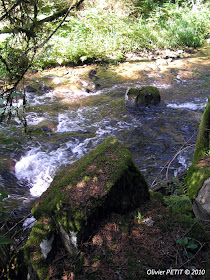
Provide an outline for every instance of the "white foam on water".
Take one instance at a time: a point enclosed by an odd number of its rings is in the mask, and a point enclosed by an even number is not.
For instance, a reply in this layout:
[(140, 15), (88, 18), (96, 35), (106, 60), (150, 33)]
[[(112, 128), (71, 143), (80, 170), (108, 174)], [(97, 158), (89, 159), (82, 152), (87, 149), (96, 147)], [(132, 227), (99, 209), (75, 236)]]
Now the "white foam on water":
[(108, 125), (104, 125), (101, 127), (99, 127), (96, 133), (97, 135), (97, 136), (101, 137), (99, 136), (104, 136), (108, 135), (110, 136), (114, 136), (114, 132), (116, 132), (118, 130), (117, 127), (115, 127)]
[(50, 167), (50, 164), (52, 164), (52, 160), (47, 153), (43, 152), (38, 149), (32, 149), (23, 157), (16, 163), (15, 168), (15, 173), (18, 180), (27, 180), (32, 187), (30, 191), (33, 196), (37, 196), (41, 195), (43, 191), (45, 191), (51, 182), (53, 173), (52, 167)]
[(56, 150), (49, 153), (42, 151), (41, 152), (41, 148), (34, 148), (27, 152), (25, 156), (18, 161), (15, 166), (15, 173), (18, 180), (25, 180), (31, 185), (30, 191), (32, 196), (40, 196), (49, 186), (52, 181), (56, 171), (61, 165), (66, 163), (68, 157), (67, 152), (64, 148), (59, 148)]
[(88, 127), (94, 127), (94, 123), (98, 123), (98, 117), (100, 120), (100, 115), (99, 110), (97, 107), (93, 108), (89, 107), (83, 107), (81, 108), (80, 108), (76, 111), (69, 111), (65, 113), (59, 113), (58, 116), (58, 124), (56, 132), (60, 132), (81, 131), (86, 131)]
[(174, 171), (174, 176), (177, 177), (178, 175), (179, 174), (185, 170), (187, 170), (189, 167), (191, 163), (188, 160), (187, 162), (187, 157), (185, 153), (182, 153), (178, 155), (177, 158), (178, 162), (181, 166)]
[(53, 91), (49, 91), (40, 95), (33, 93), (28, 93), (27, 91), (26, 95), (27, 103), (29, 103), (31, 107), (32, 106), (41, 105), (46, 104), (50, 102), (53, 102), (55, 98), (55, 93)]
[(73, 147), (72, 148), (72, 152), (75, 156), (76, 155), (77, 158), (79, 158), (86, 154), (87, 153), (89, 149), (87, 148), (89, 143), (91, 140), (91, 138), (87, 138), (89, 139), (85, 139), (84, 141)]
[(27, 123), (29, 125), (36, 125), (42, 121), (46, 119), (43, 117), (39, 117), (38, 114), (34, 113), (32, 113), (30, 114), (26, 117)]
[[(90, 147), (89, 146), (90, 138), (80, 143), (77, 141), (70, 141), (65, 144), (57, 149), (50, 152), (41, 150), (41, 147), (37, 148), (33, 148), (29, 151), (16, 163), (15, 168), (15, 174), (18, 180), (22, 181), (26, 181), (30, 187), (30, 191), (31, 195), (37, 197), (41, 195), (49, 186), (53, 179), (56, 172), (61, 166), (73, 163), (74, 161), (82, 156), (89, 151)], [(91, 146), (97, 144), (97, 139), (93, 138), (93, 143), (92, 141)]]
[(84, 121), (85, 120), (83, 116), (79, 110), (78, 111), (78, 112), (73, 111), (66, 113), (59, 113), (58, 118), (58, 124), (56, 132), (62, 132), (77, 131), (82, 129), (82, 124)]
[(25, 219), (23, 225), (22, 226), (24, 227), (24, 231), (26, 228), (32, 228), (36, 221), (36, 220), (32, 215), (32, 217)]
[(167, 107), (177, 109), (185, 109), (194, 110), (203, 109), (201, 108), (205, 107), (206, 103), (199, 103), (188, 102), (180, 104), (175, 103), (171, 103), (167, 104)]
[[(94, 136), (93, 138), (81, 139), (83, 140), (76, 139), (72, 139), (64, 144), (61, 144), (59, 148), (52, 151), (45, 150), (41, 146), (39, 147), (33, 148), (26, 153), (15, 165), (15, 172), (17, 179), (21, 181), (25, 181), (29, 186), (31, 195), (37, 197), (41, 195), (49, 186), (52, 181), (57, 170), (63, 165), (70, 164), (88, 152), (93, 147), (97, 145), (99, 138)], [(86, 107), (73, 111), (69, 111), (66, 113), (60, 113), (58, 117), (58, 124), (56, 132), (77, 131), (86, 131), (89, 124), (94, 119), (98, 118), (97, 114), (97, 110)], [(31, 123), (36, 123), (41, 120), (38, 116), (34, 115), (31, 119)], [(100, 120), (94, 129), (95, 123), (92, 127), (95, 132), (100, 124)], [(90, 116), (90, 109), (92, 118), (88, 119), (88, 116)], [(110, 127), (108, 131), (112, 128)]]

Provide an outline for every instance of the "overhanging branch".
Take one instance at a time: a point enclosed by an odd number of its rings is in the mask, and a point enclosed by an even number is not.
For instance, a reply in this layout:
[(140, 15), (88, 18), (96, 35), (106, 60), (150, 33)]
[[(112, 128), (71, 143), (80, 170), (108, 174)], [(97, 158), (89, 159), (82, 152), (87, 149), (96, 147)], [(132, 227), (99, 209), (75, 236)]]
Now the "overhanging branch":
[(22, 27), (7, 28), (5, 26), (1, 31), (0, 29), (0, 34), (15, 33), (26, 33), (26, 34), (31, 36), (35, 36), (35, 34), (31, 29), (35, 27), (35, 26), (39, 26), (47, 22), (51, 22), (63, 16), (64, 16), (72, 10), (79, 7), (84, 1), (85, 0), (80, 0), (72, 6), (69, 7), (56, 12), (52, 15), (40, 20), (35, 19), (33, 22)]

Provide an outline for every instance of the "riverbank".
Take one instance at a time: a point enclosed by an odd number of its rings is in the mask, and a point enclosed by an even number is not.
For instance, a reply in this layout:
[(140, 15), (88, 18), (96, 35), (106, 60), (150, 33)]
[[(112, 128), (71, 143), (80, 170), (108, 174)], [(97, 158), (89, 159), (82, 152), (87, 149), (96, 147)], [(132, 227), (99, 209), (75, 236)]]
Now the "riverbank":
[[(198, 127), (206, 100), (209, 95), (209, 48), (207, 47), (187, 57), (173, 59), (164, 57), (154, 60), (127, 62), (114, 65), (85, 65), (77, 67), (62, 67), (50, 69), (34, 74), (29, 74), (25, 81), (25, 86), (30, 86), (34, 91), (27, 90), (27, 98), (30, 103), (27, 114), (28, 134), (21, 133), (22, 124), (15, 120), (15, 127), (8, 134), (8, 126), (3, 128), (1, 156), (5, 163), (1, 172), (1, 184), (11, 196), (2, 203), (16, 215), (23, 215), (24, 211), (30, 212), (30, 208), (34, 201), (49, 185), (56, 171), (64, 165), (69, 164), (88, 152), (95, 146), (111, 135), (117, 138), (129, 148), (136, 163), (148, 180), (151, 186), (157, 184), (159, 180), (172, 178), (187, 168), (191, 161)], [(99, 230), (91, 241), (85, 244), (82, 250), (84, 258), (72, 263), (68, 258), (62, 247), (58, 253), (56, 263), (52, 265), (52, 271), (51, 280), (60, 277), (64, 279), (78, 279), (95, 275), (96, 279), (100, 273), (105, 279), (110, 272), (114, 279), (139, 279), (139, 274), (146, 279), (152, 276), (146, 273), (152, 269), (166, 269), (174, 266), (187, 269), (193, 266), (203, 271), (208, 261), (207, 244), (196, 236), (189, 235), (189, 228), (193, 227), (195, 221), (182, 215), (177, 219), (177, 213), (171, 215), (165, 206), (157, 199), (153, 198), (151, 202), (143, 208), (124, 216), (114, 216), (101, 224)], [(129, 111), (125, 105), (125, 92), (130, 85), (153, 84), (159, 88), (161, 95), (161, 104), (156, 107), (150, 107), (140, 111)], [(184, 249), (192, 239), (197, 246), (192, 258), (184, 253)], [(144, 218), (155, 222), (152, 228), (143, 222)], [(151, 262), (150, 252), (155, 258), (155, 267)], [(176, 243), (173, 237), (178, 235), (181, 243)], [(100, 88), (94, 88), (95, 84), (100, 84)], [(204, 224), (208, 232), (210, 225)], [(150, 244), (146, 250), (145, 244)], [(74, 270), (76, 266), (80, 273)]]
[[(20, 212), (30, 208), (37, 195), (41, 194), (49, 185), (56, 171), (63, 165), (73, 162), (109, 136), (117, 137), (131, 152), (136, 163), (152, 186), (156, 185), (159, 180), (168, 179), (186, 170), (191, 161), (198, 127), (206, 101), (209, 95), (209, 45), (191, 54), (178, 58), (176, 53), (175, 58), (160, 56), (153, 60), (148, 59), (135, 61), (130, 59), (125, 63), (102, 65), (86, 65), (74, 67), (58, 67), (27, 75), (21, 88), (26, 87), (26, 98), (29, 105), (27, 109), (26, 118), (21, 120), (15, 119), (10, 127), (2, 124), (1, 151), (1, 183), (3, 190), (8, 192), (10, 199), (3, 204), (10, 212), (15, 208), (16, 215)], [(137, 85), (152, 85), (158, 87), (161, 95), (161, 102), (158, 106), (132, 111), (125, 106), (125, 93), (128, 87)], [(24, 132), (23, 122), (27, 122), (27, 133)]]

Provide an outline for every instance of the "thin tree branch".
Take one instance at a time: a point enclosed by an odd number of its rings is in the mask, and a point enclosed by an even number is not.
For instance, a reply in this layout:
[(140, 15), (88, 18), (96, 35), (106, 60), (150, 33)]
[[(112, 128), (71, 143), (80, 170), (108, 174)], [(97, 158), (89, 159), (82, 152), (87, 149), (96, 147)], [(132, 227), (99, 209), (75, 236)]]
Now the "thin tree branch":
[(19, 0), (8, 10), (7, 10), (5, 5), (4, 0), (2, 0), (3, 8), (4, 6), (5, 14), (4, 15), (0, 17), (0, 21), (7, 17), (11, 18), (10, 17), (10, 13), (20, 4), (21, 0)]
[(31, 27), (38, 26), (43, 24), (47, 22), (52, 22), (52, 21), (57, 19), (62, 16), (65, 16), (67, 13), (68, 15), (71, 9), (72, 10), (79, 7), (84, 1), (85, 0), (80, 0), (75, 4), (70, 6), (70, 9), (69, 8), (65, 8), (60, 11), (56, 12), (52, 15), (45, 18), (41, 20), (35, 21), (22, 27), (18, 26), (17, 26), (13, 28), (5, 28), (1, 30), (0, 29), (0, 34), (13, 33), (18, 33), (22, 32), (27, 34), (31, 36), (33, 35), (34, 37), (35, 33), (32, 32)]

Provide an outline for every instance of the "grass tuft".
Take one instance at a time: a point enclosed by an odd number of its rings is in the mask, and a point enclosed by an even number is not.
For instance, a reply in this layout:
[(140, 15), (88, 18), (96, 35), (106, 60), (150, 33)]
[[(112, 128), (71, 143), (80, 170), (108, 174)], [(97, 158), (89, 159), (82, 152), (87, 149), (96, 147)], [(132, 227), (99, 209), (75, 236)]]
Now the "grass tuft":
[(209, 36), (210, 22), (209, 3), (199, 4), (193, 6), (184, 4), (180, 5), (171, 3), (158, 4), (152, 1), (135, 1), (135, 5), (128, 1), (123, 2), (121, 1), (108, 2), (100, 0), (99, 2), (89, 1), (82, 10), (71, 16), (52, 39), (44, 53), (38, 57), (36, 63), (41, 67), (45, 67), (55, 65), (66, 65), (72, 62), (76, 64), (91, 61), (105, 61), (114, 60), (119, 61), (123, 60), (126, 53), (131, 52), (137, 53), (142, 50), (148, 50), (172, 48), (199, 47), (203, 45), (204, 41)]

